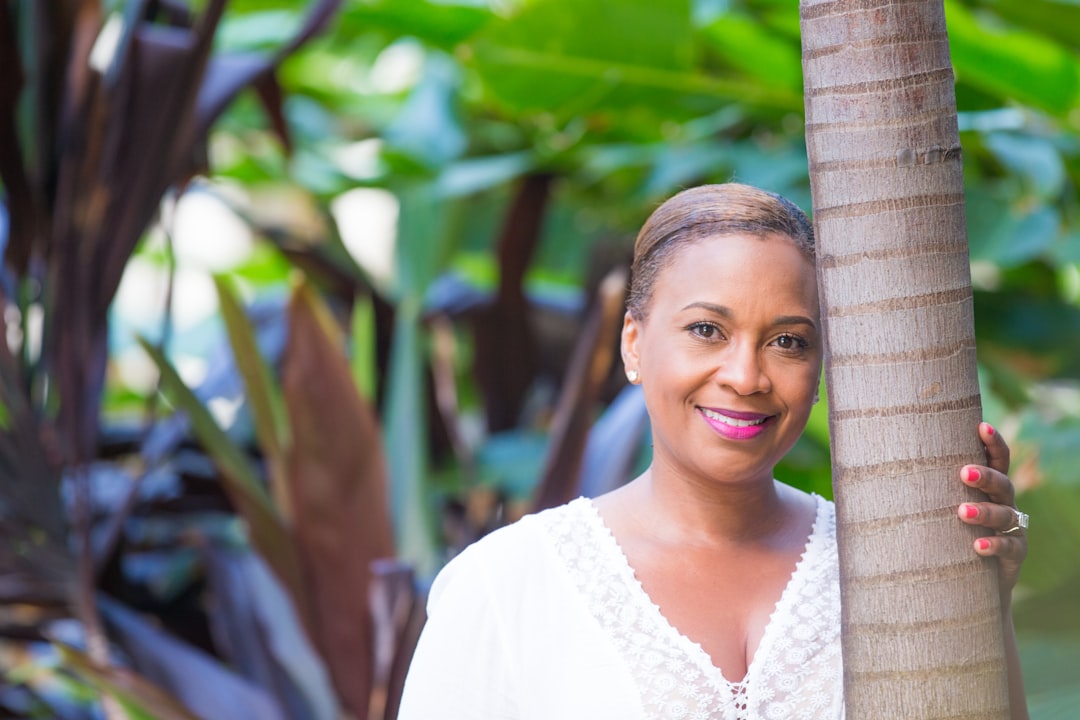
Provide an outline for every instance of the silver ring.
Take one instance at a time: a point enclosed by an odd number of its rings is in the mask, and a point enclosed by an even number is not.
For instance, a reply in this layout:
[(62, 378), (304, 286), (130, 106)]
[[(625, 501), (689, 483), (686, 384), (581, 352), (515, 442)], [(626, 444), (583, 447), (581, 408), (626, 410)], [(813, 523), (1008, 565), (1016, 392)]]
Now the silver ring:
[(1022, 529), (1025, 530), (1029, 527), (1029, 515), (1014, 508), (1013, 509), (1015, 516), (1015, 525), (1001, 532), (1004, 534), (1010, 534)]

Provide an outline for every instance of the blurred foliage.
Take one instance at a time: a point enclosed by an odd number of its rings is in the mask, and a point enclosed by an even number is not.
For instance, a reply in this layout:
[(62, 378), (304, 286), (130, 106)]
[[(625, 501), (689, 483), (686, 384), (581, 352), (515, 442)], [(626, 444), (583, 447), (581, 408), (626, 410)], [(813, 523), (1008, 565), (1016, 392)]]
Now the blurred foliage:
[[(0, 596), (1, 714), (19, 717), (97, 718), (100, 691), (138, 717), (393, 717), (404, 667), (422, 619), (423, 587), (448, 556), (493, 527), (573, 493), (596, 494), (627, 480), (648, 462), (647, 424), (639, 393), (625, 386), (617, 358), (618, 303), (635, 230), (658, 202), (682, 186), (732, 179), (763, 186), (810, 207), (803, 130), (797, 6), (788, 0), (356, 0), (340, 3), (270, 0), (178, 2), (1, 2), (0, 7), (0, 237), (6, 341), (0, 350)], [(1080, 629), (1076, 622), (1080, 496), (1074, 468), (1080, 430), (1080, 8), (1069, 0), (949, 0), (946, 4), (957, 83), (985, 414), (1010, 440), (1020, 506), (1032, 514), (1031, 548), (1015, 608), (1034, 718), (1068, 717), (1080, 693)], [(822, 402), (777, 477), (829, 495), (828, 411)], [(94, 648), (96, 614), (112, 644), (109, 665)], [(88, 59), (112, 37), (121, 50), (112, 65)]]

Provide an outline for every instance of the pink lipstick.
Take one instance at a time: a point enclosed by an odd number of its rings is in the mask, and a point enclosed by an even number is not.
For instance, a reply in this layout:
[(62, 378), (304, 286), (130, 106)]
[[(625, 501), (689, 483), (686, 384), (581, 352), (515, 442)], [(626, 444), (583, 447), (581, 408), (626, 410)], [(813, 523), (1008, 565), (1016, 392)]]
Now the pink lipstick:
[(763, 433), (775, 416), (753, 413), (698, 407), (698, 410), (707, 423), (719, 434), (727, 439), (738, 440), (746, 440), (754, 438)]

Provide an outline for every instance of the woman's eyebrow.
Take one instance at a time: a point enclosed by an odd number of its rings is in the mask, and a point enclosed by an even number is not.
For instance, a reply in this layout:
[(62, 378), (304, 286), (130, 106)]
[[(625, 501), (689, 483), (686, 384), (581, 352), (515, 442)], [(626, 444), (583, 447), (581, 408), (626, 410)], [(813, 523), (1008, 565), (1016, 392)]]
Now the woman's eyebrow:
[(732, 313), (728, 307), (702, 301), (698, 301), (688, 304), (682, 308), (683, 311), (691, 309), (703, 309), (709, 312), (726, 317), (730, 317)]
[[(772, 323), (774, 326), (791, 325), (805, 325), (809, 326), (816, 331), (818, 327), (816, 322), (810, 317), (799, 315), (782, 315), (774, 318)], [(688, 304), (682, 308), (683, 311), (693, 309), (702, 309), (714, 314), (724, 317), (732, 317), (732, 310), (726, 306), (718, 305), (703, 301), (697, 301)]]
[(816, 330), (817, 328), (817, 323), (810, 318), (805, 316), (794, 315), (792, 316), (779, 316), (773, 319), (773, 325), (785, 325), (800, 324), (807, 325)]

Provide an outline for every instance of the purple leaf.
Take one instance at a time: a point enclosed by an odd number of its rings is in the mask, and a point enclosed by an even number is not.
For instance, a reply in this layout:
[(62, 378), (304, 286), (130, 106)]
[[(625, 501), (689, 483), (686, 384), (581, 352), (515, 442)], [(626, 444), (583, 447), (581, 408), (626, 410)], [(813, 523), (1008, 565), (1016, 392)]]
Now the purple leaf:
[(98, 604), (113, 634), (130, 656), (136, 669), (143, 675), (176, 697), (196, 715), (207, 720), (217, 720), (221, 718), (258, 718), (262, 720), (285, 720), (285, 716), (276, 703), (261, 690), (206, 653), (173, 637), (117, 602), (99, 596)]

